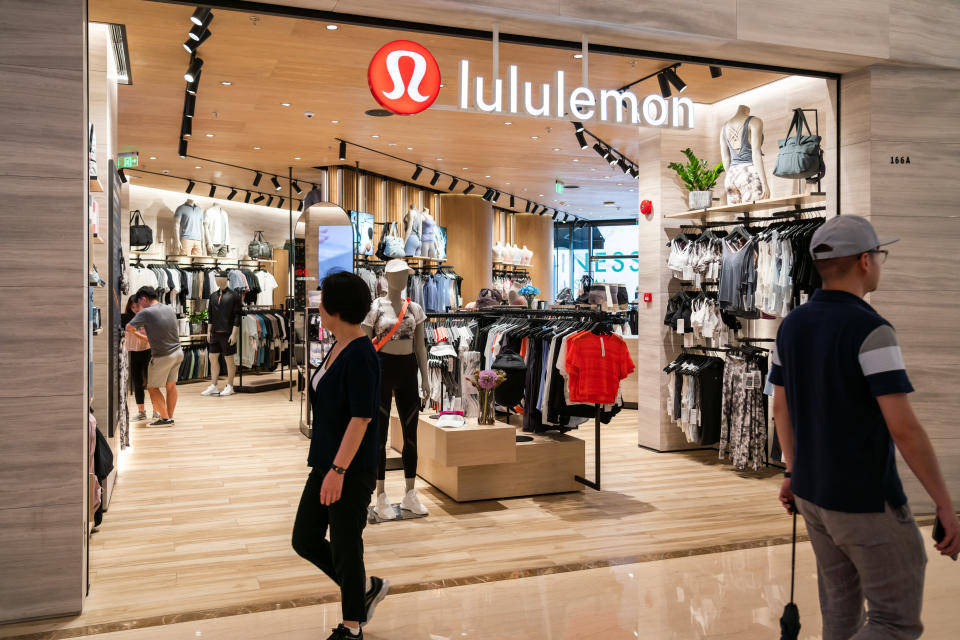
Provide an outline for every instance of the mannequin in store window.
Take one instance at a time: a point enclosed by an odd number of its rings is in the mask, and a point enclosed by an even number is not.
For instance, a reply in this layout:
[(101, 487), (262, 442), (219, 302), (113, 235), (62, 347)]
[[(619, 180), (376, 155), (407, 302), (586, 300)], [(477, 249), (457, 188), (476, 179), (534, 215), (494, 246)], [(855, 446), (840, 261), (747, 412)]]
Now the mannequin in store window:
[(403, 222), (404, 227), (405, 253), (408, 257), (419, 256), (421, 248), (421, 230), (422, 220), (420, 212), (414, 207), (410, 206), (404, 217)]
[(179, 255), (194, 256), (205, 256), (204, 249), (207, 245), (203, 210), (192, 199), (188, 199), (177, 208), (174, 214), (175, 221), (178, 225), (177, 232), (177, 247)]
[(770, 192), (764, 168), (761, 149), (763, 141), (763, 121), (750, 115), (750, 107), (740, 104), (736, 113), (721, 127), (720, 138), (721, 155), (725, 172), (725, 188), (727, 196), (727, 204), (740, 204), (769, 198)]
[(437, 254), (435, 242), (437, 224), (430, 214), (428, 209), (424, 209), (421, 215), (421, 245), (420, 256), (430, 258), (437, 258)]
[[(242, 304), (241, 296), (229, 288), (227, 274), (221, 271), (216, 276), (217, 290), (211, 293), (208, 303), (208, 341), (211, 383), (208, 388), (200, 394), (204, 396), (229, 396), (234, 394), (233, 382), (236, 372), (237, 365), (233, 356), (237, 351), (236, 345), (238, 340), (241, 320)], [(227, 368), (226, 385), (221, 392), (217, 385), (220, 374), (220, 357), (223, 353)]]
[[(382, 372), (380, 414), (380, 435), (376, 514), (382, 520), (394, 519), (397, 515), (385, 493), (386, 444), (390, 423), (391, 400), (395, 397), (403, 434), (402, 458), (406, 485), (406, 492), (400, 507), (418, 515), (426, 515), (427, 511), (420, 501), (415, 490), (417, 463), (417, 434), (421, 397), (430, 398), (429, 373), (423, 323), (426, 318), (423, 308), (412, 301), (408, 303), (403, 295), (408, 279), (414, 272), (404, 260), (392, 260), (385, 266), (385, 274), (388, 284), (388, 295), (376, 299), (363, 323), (364, 330), (378, 348)], [(398, 319), (405, 304), (408, 305), (398, 326)], [(386, 339), (395, 326), (397, 330)], [(418, 371), (421, 376), (418, 391)]]

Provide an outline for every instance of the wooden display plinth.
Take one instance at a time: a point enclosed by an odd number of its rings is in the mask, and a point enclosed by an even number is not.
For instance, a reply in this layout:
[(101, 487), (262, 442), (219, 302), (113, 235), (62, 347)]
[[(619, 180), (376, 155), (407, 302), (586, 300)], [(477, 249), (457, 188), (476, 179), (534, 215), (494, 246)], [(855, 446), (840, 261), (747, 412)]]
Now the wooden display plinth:
[[(573, 478), (585, 473), (585, 442), (577, 438), (559, 434), (524, 434), (515, 427), (502, 422), (490, 426), (471, 424), (460, 427), (440, 427), (429, 417), (421, 416), (418, 427), (418, 476), (459, 502), (578, 491), (584, 487)], [(398, 418), (391, 418), (391, 447), (398, 450), (402, 448), (403, 439)], [(515, 442), (517, 434), (533, 437), (529, 442)]]

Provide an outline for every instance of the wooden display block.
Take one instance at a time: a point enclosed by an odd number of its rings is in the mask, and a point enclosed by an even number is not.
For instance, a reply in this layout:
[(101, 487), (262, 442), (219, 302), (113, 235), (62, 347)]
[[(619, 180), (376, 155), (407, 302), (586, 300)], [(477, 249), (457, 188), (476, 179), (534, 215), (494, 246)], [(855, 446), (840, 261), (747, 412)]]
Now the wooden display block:
[[(517, 428), (502, 422), (489, 426), (470, 424), (460, 427), (438, 427), (435, 420), (421, 416), (418, 428), (418, 476), (458, 502), (581, 491), (584, 487), (573, 478), (585, 472), (585, 441), (565, 434), (525, 434)], [(398, 418), (392, 416), (390, 433), (391, 447), (401, 450), (403, 439)], [(518, 435), (532, 437), (530, 442), (515, 442)]]

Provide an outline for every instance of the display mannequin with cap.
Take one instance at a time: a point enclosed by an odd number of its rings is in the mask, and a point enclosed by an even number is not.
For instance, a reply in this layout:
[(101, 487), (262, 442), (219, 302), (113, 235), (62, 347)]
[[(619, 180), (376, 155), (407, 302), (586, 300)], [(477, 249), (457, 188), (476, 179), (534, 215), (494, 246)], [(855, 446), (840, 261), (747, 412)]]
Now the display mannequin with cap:
[(726, 173), (725, 178), (725, 186), (727, 197), (727, 204), (737, 204), (751, 202), (768, 198), (770, 191), (765, 172), (761, 147), (763, 143), (763, 121), (749, 114), (751, 109), (745, 105), (739, 105), (737, 112), (721, 127), (720, 140), (721, 156)]
[[(215, 277), (218, 289), (212, 292), (208, 301), (208, 341), (211, 384), (200, 394), (204, 396), (229, 396), (234, 394), (233, 382), (237, 367), (234, 357), (237, 351), (236, 345), (238, 340), (242, 311), (242, 301), (240, 295), (228, 287), (228, 280), (226, 272), (218, 271)], [(218, 389), (217, 383), (220, 375), (220, 357), (223, 353), (227, 368), (226, 385), (222, 391)]]
[[(379, 418), (380, 440), (375, 515), (384, 520), (396, 518), (396, 513), (385, 493), (386, 445), (390, 422), (391, 402), (395, 396), (403, 435), (402, 459), (406, 484), (406, 492), (400, 507), (417, 515), (426, 515), (427, 511), (418, 498), (415, 488), (417, 465), (417, 433), (421, 400), (430, 396), (428, 363), (423, 323), (427, 319), (423, 307), (403, 296), (409, 278), (414, 272), (404, 260), (396, 259), (388, 262), (385, 268), (388, 290), (388, 295), (375, 299), (362, 326), (377, 348), (381, 365), (381, 398)], [(420, 377), (418, 390), (418, 372)]]

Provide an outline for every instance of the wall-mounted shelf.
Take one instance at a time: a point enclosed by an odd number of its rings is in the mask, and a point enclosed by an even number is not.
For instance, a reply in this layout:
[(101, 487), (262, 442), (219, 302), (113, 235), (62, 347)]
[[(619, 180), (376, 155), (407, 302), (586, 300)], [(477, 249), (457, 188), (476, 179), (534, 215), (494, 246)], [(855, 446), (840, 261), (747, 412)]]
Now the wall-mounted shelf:
[(826, 201), (826, 195), (801, 194), (767, 199), (733, 205), (728, 205), (692, 210), (676, 213), (666, 214), (664, 218), (673, 219), (696, 219), (731, 214), (770, 210), (782, 207), (796, 206), (803, 207), (820, 204)]
[(105, 244), (105, 241), (98, 235), (93, 235), (92, 237), (91, 235), (92, 242), (95, 244)]
[(92, 192), (103, 192), (104, 190), (99, 178), (95, 177), (89, 177), (89, 190)]

